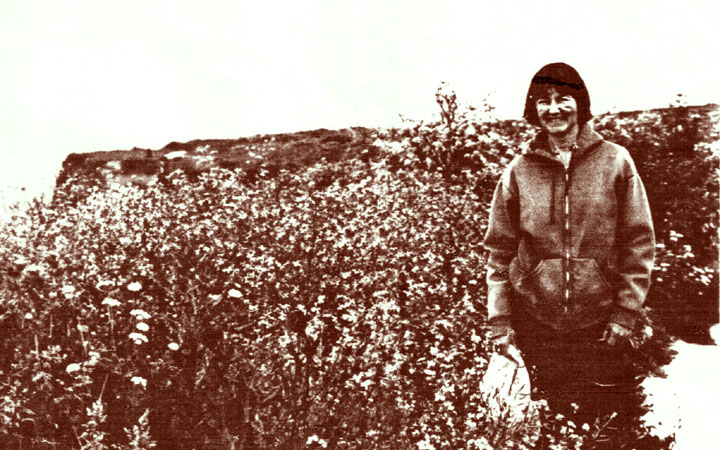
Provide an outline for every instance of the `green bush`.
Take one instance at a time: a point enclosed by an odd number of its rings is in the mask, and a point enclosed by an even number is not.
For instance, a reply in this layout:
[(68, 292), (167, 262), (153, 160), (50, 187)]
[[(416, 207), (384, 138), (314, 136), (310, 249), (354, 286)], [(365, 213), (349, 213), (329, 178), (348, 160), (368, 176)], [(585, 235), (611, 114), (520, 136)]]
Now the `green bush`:
[[(11, 224), (0, 248), (4, 261), (12, 261), (12, 274), (2, 280), (4, 345), (1, 429), (9, 448), (109, 448), (110, 444), (128, 448), (142, 440), (166, 448), (308, 448), (321, 441), (331, 448), (412, 448), (418, 441), (431, 440), (437, 448), (455, 448), (463, 442), (483, 436), (483, 404), (476, 390), (484, 366), (483, 297), (481, 236), (484, 227), (483, 208), (472, 191), (442, 183), (437, 175), (371, 170), (358, 161), (345, 168), (346, 183), (316, 187), (324, 169), (317, 165), (301, 175), (282, 174), (245, 184), (242, 172), (214, 170), (193, 183), (178, 175), (165, 186), (90, 188), (82, 201), (62, 203), (62, 194), (51, 208), (37, 203), (23, 220)], [(79, 189), (83, 180), (71, 180), (58, 191)]]
[(691, 111), (686, 107), (678, 107), (656, 112), (644, 112), (633, 115), (605, 115), (597, 120), (596, 129), (608, 139), (623, 145), (630, 151), (645, 185), (652, 212), (657, 244), (657, 255), (652, 287), (648, 297), (648, 304), (657, 309), (661, 321), (674, 334), (695, 342), (708, 342), (708, 326), (718, 322), (718, 288), (717, 269), (718, 233), (718, 164), (720, 156), (720, 138), (710, 126), (702, 133), (699, 125), (717, 123), (717, 108), (707, 110), (704, 115)]
[(488, 117), (493, 108), (485, 103), (480, 110), (472, 106), (462, 107), (458, 102), (456, 93), (443, 83), (434, 96), (440, 109), (439, 120), (429, 123), (419, 122), (413, 123), (409, 130), (408, 142), (409, 152), (405, 157), (412, 157), (413, 166), (439, 171), (447, 181), (468, 169), (493, 171), (497, 173), (502, 163), (502, 159), (512, 148), (502, 137), (491, 131), (490, 125), (480, 119)]

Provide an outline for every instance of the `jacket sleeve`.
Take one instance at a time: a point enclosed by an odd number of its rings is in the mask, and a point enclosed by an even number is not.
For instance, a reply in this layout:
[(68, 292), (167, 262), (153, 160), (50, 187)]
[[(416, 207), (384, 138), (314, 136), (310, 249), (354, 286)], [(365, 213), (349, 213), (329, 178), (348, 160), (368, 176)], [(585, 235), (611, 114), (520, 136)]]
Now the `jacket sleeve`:
[(619, 250), (618, 257), (619, 288), (614, 309), (611, 314), (611, 321), (631, 329), (635, 328), (637, 320), (644, 315), (643, 304), (650, 286), (652, 269), (654, 265), (655, 251), (655, 239), (652, 219), (645, 188), (632, 162), (629, 162), (629, 177), (621, 184), (622, 188), (618, 195), (621, 203), (617, 241)]
[(512, 173), (514, 164), (510, 164), (496, 186), (491, 206), (488, 228), (483, 244), (485, 248), (489, 253), (488, 258), (486, 279), (488, 290), (488, 319), (490, 323), (509, 323), (510, 309), (510, 294), (509, 267), (510, 263), (517, 253), (519, 238), (519, 208), (517, 194), (517, 190)]

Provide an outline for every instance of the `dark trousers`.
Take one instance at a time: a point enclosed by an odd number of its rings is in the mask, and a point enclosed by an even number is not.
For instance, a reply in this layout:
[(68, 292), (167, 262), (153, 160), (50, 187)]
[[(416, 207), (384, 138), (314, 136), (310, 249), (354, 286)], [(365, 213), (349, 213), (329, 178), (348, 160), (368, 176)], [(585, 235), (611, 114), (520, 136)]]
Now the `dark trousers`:
[(632, 348), (627, 344), (609, 345), (601, 340), (606, 326), (605, 322), (586, 329), (563, 332), (551, 328), (537, 321), (520, 307), (513, 310), (513, 324), (516, 334), (516, 342), (524, 357), (532, 378), (534, 398), (546, 398), (552, 410), (563, 414), (579, 426), (583, 423), (593, 424), (596, 418), (611, 415), (614, 411), (618, 416), (612, 421), (617, 424), (630, 420), (638, 415), (641, 401), (638, 391), (637, 373), (633, 363)]

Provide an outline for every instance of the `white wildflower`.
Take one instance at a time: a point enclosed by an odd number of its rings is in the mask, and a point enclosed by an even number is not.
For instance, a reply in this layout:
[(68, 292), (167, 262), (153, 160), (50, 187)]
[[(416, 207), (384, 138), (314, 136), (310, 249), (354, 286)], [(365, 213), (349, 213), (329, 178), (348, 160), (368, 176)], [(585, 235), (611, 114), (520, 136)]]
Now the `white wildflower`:
[(417, 443), (417, 446), (419, 450), (435, 450), (436, 448), (429, 440), (429, 436), (425, 436), (425, 438)]
[(138, 282), (131, 282), (127, 287), (127, 289), (133, 292), (136, 292), (142, 289), (142, 285)]
[(90, 359), (84, 364), (87, 366), (93, 367), (94, 366), (100, 361), (100, 355), (99, 353), (94, 351), (90, 351), (89, 353)]
[(34, 264), (30, 264), (23, 269), (23, 273), (25, 274), (34, 273), (40, 275), (45, 275), (47, 274), (46, 269), (42, 266)]
[(13, 261), (14, 264), (17, 265), (26, 265), (30, 263), (30, 260), (22, 256), (17, 256)]
[(172, 341), (169, 345), (168, 343), (168, 348), (173, 351), (175, 351), (179, 350), (179, 345), (177, 343), (173, 342)]
[(131, 315), (135, 317), (137, 321), (149, 320), (151, 316), (146, 312), (143, 310), (139, 309), (135, 309), (130, 312)]
[(306, 446), (310, 446), (314, 443), (316, 443), (322, 447), (322, 448), (326, 448), (328, 444), (324, 439), (320, 438), (316, 435), (309, 436), (306, 442)]
[(110, 297), (106, 297), (102, 302), (103, 305), (106, 305), (110, 307), (115, 307), (120, 305), (121, 303), (117, 300), (113, 298)]
[(342, 319), (348, 322), (354, 323), (358, 320), (358, 316), (356, 312), (354, 311), (348, 311), (341, 316)]
[(646, 325), (643, 329), (643, 337), (647, 339), (653, 337), (653, 329), (650, 325)]
[(111, 281), (107, 280), (102, 280), (98, 282), (95, 287), (100, 290), (104, 289), (106, 287), (110, 287), (114, 285), (115, 284)]
[(70, 285), (65, 285), (61, 290), (62, 294), (67, 298), (71, 297), (75, 292), (76, 290), (74, 286)]
[(66, 372), (70, 374), (74, 372), (76, 372), (80, 370), (81, 368), (80, 364), (76, 363), (70, 363), (66, 368)]
[(485, 437), (484, 436), (477, 439), (469, 440), (470, 448), (474, 448), (478, 450), (493, 450), (493, 448)]
[(139, 345), (143, 343), (147, 343), (148, 341), (147, 337), (143, 334), (134, 332), (129, 334), (129, 338), (135, 342), (135, 344)]
[(232, 298), (240, 298), (242, 297), (242, 293), (238, 290), (233, 288), (229, 291), (228, 292), (228, 296)]
[(139, 385), (146, 389), (147, 385), (147, 380), (143, 378), (138, 376), (135, 376), (131, 378), (131, 382), (136, 385)]
[(305, 334), (313, 340), (317, 340), (319, 336), (321, 329), (322, 325), (322, 321), (317, 316), (309, 321), (305, 329)]
[(140, 322), (136, 324), (136, 328), (141, 331), (146, 332), (149, 330), (149, 325), (144, 322)]
[(28, 312), (29, 313), (26, 313), (24, 317), (25, 317), (26, 320), (30, 320), (34, 317), (32, 313)]

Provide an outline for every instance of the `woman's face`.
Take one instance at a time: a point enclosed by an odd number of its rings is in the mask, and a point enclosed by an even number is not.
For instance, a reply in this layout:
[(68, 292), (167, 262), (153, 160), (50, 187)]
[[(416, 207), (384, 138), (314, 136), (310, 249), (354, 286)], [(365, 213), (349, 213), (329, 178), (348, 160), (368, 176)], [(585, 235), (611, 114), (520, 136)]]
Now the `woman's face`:
[(544, 130), (550, 134), (556, 136), (563, 136), (576, 129), (578, 123), (577, 104), (576, 100), (571, 95), (561, 95), (555, 88), (551, 87), (545, 96), (536, 101), (537, 114), (541, 125)]

